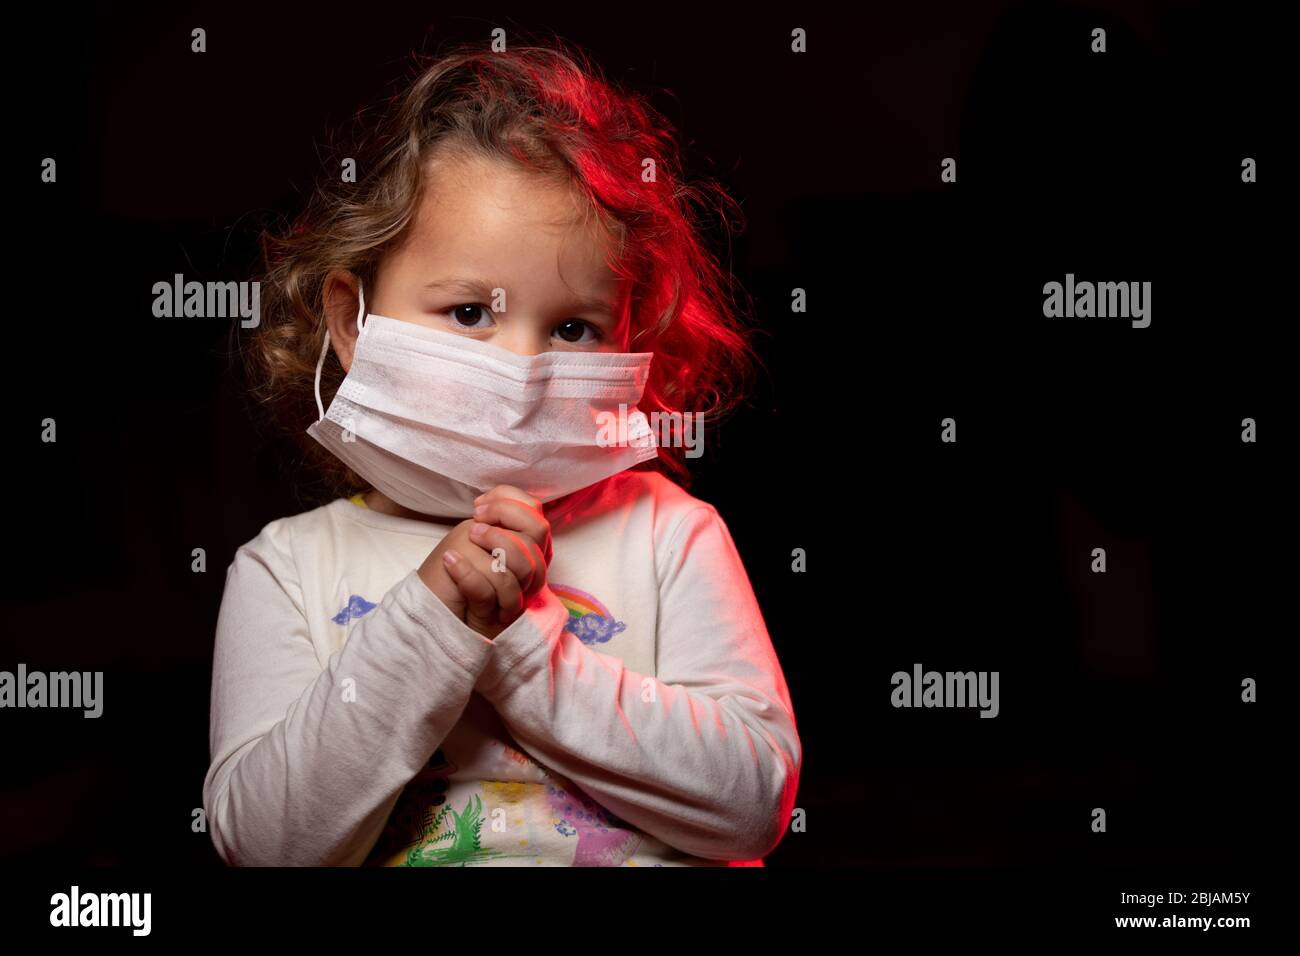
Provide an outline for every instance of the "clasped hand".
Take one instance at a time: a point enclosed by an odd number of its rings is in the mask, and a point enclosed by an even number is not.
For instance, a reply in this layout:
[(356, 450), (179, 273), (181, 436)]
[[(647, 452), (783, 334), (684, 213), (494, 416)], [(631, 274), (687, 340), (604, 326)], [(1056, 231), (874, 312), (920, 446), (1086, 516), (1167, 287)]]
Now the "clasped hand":
[(418, 572), (425, 583), (459, 619), (490, 640), (520, 616), (530, 598), (546, 586), (546, 571), (553, 554), (550, 527), (542, 512), (540, 501), (512, 485), (498, 485), (476, 499), (475, 516), (456, 525), (427, 557)]

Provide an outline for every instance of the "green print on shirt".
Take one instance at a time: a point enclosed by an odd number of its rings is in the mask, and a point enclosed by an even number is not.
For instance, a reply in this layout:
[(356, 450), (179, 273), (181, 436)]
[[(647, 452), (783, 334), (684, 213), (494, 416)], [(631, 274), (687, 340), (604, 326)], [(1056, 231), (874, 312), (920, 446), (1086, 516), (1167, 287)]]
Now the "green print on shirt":
[[(482, 825), (482, 801), (476, 793), (470, 797), (462, 811), (458, 813), (449, 805), (442, 808), (430, 824), (425, 827), (423, 837), (418, 845), (408, 849), (404, 866), (462, 866), (501, 855), (499, 851), (481, 848), (480, 833)], [(448, 828), (442, 831), (444, 823)]]

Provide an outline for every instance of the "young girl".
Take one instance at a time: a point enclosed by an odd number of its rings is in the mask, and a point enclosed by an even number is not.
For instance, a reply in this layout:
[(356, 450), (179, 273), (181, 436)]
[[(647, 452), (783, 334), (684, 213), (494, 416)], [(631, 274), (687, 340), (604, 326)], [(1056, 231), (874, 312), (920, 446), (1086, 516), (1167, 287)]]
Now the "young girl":
[[(272, 522), (233, 555), (217, 624), (211, 702), (211, 764), (202, 790), (211, 836), (223, 860), (232, 865), (759, 865), (789, 825), (802, 754), (787, 686), (739, 554), (719, 513), (662, 473), (686, 477), (679, 429), (646, 444), (645, 413), (719, 414), (737, 400), (753, 358), (744, 331), (725, 308), (724, 274), (703, 249), (661, 120), (642, 99), (616, 92), (585, 61), (563, 49), (531, 46), (501, 54), (459, 49), (430, 65), (370, 128), (339, 179), (323, 182), (291, 232), (269, 240), (261, 325), (247, 350), (255, 395), (301, 435), (338, 497), (320, 508)], [(613, 415), (619, 441), (596, 436)]]

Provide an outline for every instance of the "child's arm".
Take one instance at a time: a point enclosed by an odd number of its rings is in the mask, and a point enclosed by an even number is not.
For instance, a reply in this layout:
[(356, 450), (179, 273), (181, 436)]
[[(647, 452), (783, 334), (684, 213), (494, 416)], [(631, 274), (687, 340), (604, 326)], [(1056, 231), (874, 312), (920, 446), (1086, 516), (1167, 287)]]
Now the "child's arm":
[(801, 763), (801, 748), (786, 684), (746, 573), (726, 525), (713, 507), (705, 504), (688, 512), (658, 550), (660, 579), (657, 677), (633, 673), (618, 659), (588, 647), (564, 628), (568, 611), (546, 587), (521, 618), (496, 637), (494, 654), (476, 688), (493, 703), (517, 742), (541, 762), (564, 775), (617, 816), (685, 853), (714, 860), (756, 859), (771, 851), (784, 833), (792, 809)]
[(262, 536), (240, 549), (229, 568), (217, 627), (211, 695), (211, 765), (204, 782), (203, 801), (213, 842), (224, 861), (234, 865), (356, 865), (363, 861), (379, 837), (400, 792), (424, 765), (460, 717), (493, 645), (458, 621), (413, 570), (355, 625), (344, 647), (322, 668), (308, 634), (303, 600), (284, 528), (271, 534), (272, 524)]

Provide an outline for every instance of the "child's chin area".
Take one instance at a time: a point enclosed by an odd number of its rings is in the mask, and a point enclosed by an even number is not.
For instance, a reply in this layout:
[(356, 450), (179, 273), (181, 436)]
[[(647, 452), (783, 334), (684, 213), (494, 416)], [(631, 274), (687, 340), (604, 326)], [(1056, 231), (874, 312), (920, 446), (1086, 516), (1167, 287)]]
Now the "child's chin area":
[(370, 489), (361, 496), (367, 508), (376, 512), (439, 524), (453, 526), (466, 519), (447, 516), (433, 516), (424, 514), (405, 507), (393, 501), (381, 492), (375, 489)]

